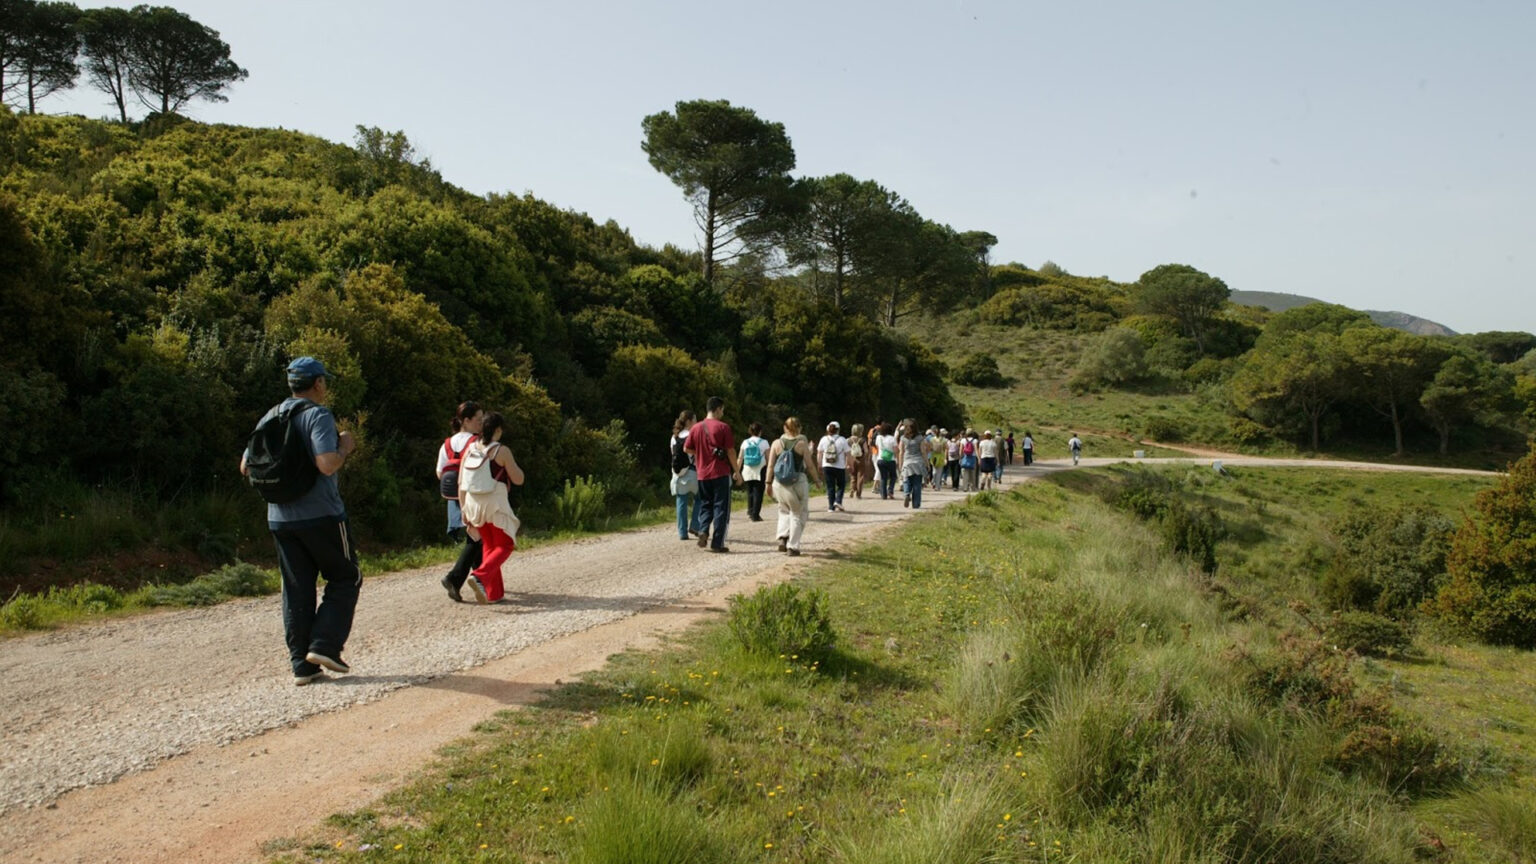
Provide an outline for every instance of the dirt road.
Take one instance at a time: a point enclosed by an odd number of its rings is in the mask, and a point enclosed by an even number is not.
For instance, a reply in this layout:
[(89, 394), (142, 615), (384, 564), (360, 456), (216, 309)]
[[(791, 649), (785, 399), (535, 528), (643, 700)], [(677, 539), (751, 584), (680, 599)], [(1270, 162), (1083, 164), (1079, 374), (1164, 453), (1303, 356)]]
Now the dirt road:
[[(733, 516), (729, 555), (709, 555), (665, 526), (517, 553), (508, 568), (509, 603), (490, 607), (451, 603), (436, 581), (445, 568), (396, 573), (366, 582), (347, 654), (354, 673), (301, 689), (291, 685), (276, 597), (101, 622), (0, 644), (0, 848), (4, 861), (241, 861), (260, 857), (263, 842), (300, 833), (333, 812), (359, 807), (401, 782), (442, 747), (502, 708), (527, 704), (543, 689), (601, 665), (608, 656), (723, 610), (726, 597), (787, 576), (833, 551), (861, 543), (915, 512), (868, 494), (837, 515), (813, 509), (803, 557), (791, 560), (775, 550), (774, 519), (752, 524), (739, 509)], [(1009, 474), (1010, 483), (1070, 467), (1070, 462), (1047, 462)], [(924, 495), (925, 513), (964, 497), (948, 491)], [(1353, 463), (1305, 462), (1308, 467), (1425, 470)], [(1225, 456), (1226, 465), (1296, 463)]]

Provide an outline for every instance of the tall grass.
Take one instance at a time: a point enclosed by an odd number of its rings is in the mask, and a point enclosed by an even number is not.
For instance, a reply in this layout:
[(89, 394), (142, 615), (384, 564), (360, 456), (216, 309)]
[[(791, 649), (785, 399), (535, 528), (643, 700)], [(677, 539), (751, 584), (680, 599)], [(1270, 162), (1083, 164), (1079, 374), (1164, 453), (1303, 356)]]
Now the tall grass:
[(941, 793), (902, 810), (892, 824), (881, 825), (869, 838), (843, 838), (836, 843), (835, 860), (847, 864), (980, 864), (997, 860), (1013, 822), (1017, 802), (1011, 801), (1004, 785), (992, 774), (972, 773), (945, 779)]
[[(1291, 663), (1291, 644), (1274, 625), (1284, 610), (1254, 615), (1229, 603), (1197, 565), (1165, 552), (1152, 529), (1081, 494), (1038, 483), (915, 520), (887, 541), (815, 570), (806, 581), (821, 595), (838, 646), (825, 661), (746, 650), (722, 621), (655, 653), (619, 655), (606, 670), (560, 689), (543, 706), (503, 718), (500, 727), (386, 802), (379, 825), (315, 842), (306, 853), (322, 860), (363, 860), (334, 845), (372, 844), (368, 860), (458, 860), (480, 854), (464, 824), (465, 807), (487, 808), (495, 855), (530, 862), (647, 860), (653, 848), (674, 860), (905, 862), (1157, 861), (1162, 862), (1409, 862), (1431, 851), (1409, 806), (1443, 792), (1337, 764), (1345, 721), (1378, 716), (1367, 702), (1337, 711), (1255, 686), (1254, 665)], [(1518, 839), (1523, 829), (1513, 816), (1485, 829)], [(1430, 728), (1404, 717), (1401, 728), (1432, 737)], [(1359, 690), (1316, 691), (1346, 701)]]
[(729, 856), (696, 806), (685, 799), (674, 797), (663, 788), (638, 780), (623, 780), (599, 792), (583, 807), (570, 861), (580, 864), (724, 864), (737, 859)]
[(594, 767), (603, 779), (616, 783), (637, 783), (651, 788), (682, 792), (709, 774), (712, 766), (712, 758), (706, 740), (703, 722), (695, 711), (667, 716), (656, 723), (636, 724), (606, 724), (597, 731), (591, 749)]
[(1488, 788), (1470, 790), (1449, 800), (1444, 809), (1468, 826), (1476, 829), (1494, 846), (1508, 855), (1512, 864), (1529, 864), (1536, 861), (1536, 809), (1532, 809), (1530, 796), (1508, 788)]

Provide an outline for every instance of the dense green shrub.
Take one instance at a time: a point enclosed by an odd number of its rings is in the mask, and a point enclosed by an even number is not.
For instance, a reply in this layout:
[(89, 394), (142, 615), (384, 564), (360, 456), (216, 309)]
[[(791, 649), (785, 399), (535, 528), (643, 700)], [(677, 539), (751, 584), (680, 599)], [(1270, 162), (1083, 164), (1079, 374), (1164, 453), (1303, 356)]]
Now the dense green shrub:
[(752, 597), (735, 596), (730, 599), (728, 627), (738, 642), (750, 652), (775, 656), (797, 657), (808, 660), (824, 657), (836, 641), (824, 593), (816, 589), (804, 590), (790, 582), (761, 588)]
[(1322, 596), (1336, 608), (1352, 608), (1399, 616), (1409, 612), (1435, 593), (1438, 581), (1444, 576), (1446, 557), (1454, 527), (1452, 522), (1438, 511), (1423, 505), (1406, 505), (1390, 511), (1368, 510), (1342, 517), (1330, 527), (1338, 548), (1321, 584)]
[(42, 599), (35, 595), (20, 595), (11, 598), (0, 607), (0, 621), (8, 627), (26, 630), (41, 629), (47, 626), (45, 613), (46, 605)]
[(1123, 326), (1107, 330), (1093, 339), (1082, 354), (1079, 364), (1069, 380), (1069, 385), (1074, 392), (1085, 392), (1109, 385), (1117, 385), (1137, 380), (1145, 376), (1147, 369), (1145, 355), (1146, 349), (1141, 337), (1135, 330)]
[(1188, 385), (1193, 388), (1206, 384), (1220, 381), (1229, 375), (1234, 367), (1232, 360), (1223, 360), (1207, 356), (1199, 359), (1185, 368), (1180, 377)]
[(1006, 380), (999, 370), (996, 360), (991, 354), (981, 353), (972, 353), (952, 371), (951, 380), (958, 384), (977, 387), (990, 388), (1000, 387), (1006, 385)]
[(1475, 514), (1467, 516), (1454, 538), (1446, 560), (1448, 579), (1429, 606), (1434, 612), (1464, 632), (1488, 643), (1536, 648), (1536, 449), (1515, 463), (1495, 487), (1479, 493), (1475, 500)]
[(1203, 482), (1200, 478), (1175, 481), (1166, 474), (1138, 467), (1122, 474), (1116, 483), (1105, 491), (1103, 498), (1113, 506), (1132, 513), (1144, 520), (1156, 520), (1158, 532), (1165, 549), (1187, 556), (1199, 564), (1205, 573), (1214, 573), (1217, 565), (1215, 553), (1217, 544), (1226, 534), (1225, 525), (1214, 509), (1208, 504), (1187, 500), (1183, 485)]
[(119, 590), (110, 586), (91, 583), (82, 583), (61, 589), (57, 588), (50, 589), (48, 599), (83, 611), (99, 613), (122, 608), (125, 598)]
[(1412, 635), (1404, 624), (1391, 618), (1364, 611), (1346, 611), (1335, 614), (1326, 626), (1325, 637), (1336, 648), (1364, 655), (1383, 655), (1401, 653), (1412, 644)]
[(1198, 564), (1205, 573), (1214, 573), (1217, 567), (1215, 551), (1217, 543), (1225, 533), (1225, 528), (1218, 514), (1211, 507), (1202, 505), (1190, 505), (1178, 501), (1164, 511), (1159, 528), (1165, 548), (1171, 551), (1186, 555)]
[(1350, 668), (1349, 658), (1317, 638), (1286, 632), (1274, 649), (1257, 653), (1235, 648), (1232, 657), (1246, 672), (1247, 683), (1252, 692), (1289, 711), (1323, 720), (1334, 740), (1324, 760), (1339, 770), (1368, 777), (1391, 789), (1414, 792), (1446, 787), (1466, 777), (1467, 763), (1415, 720), (1398, 713), (1381, 693), (1363, 691)]
[(1107, 502), (1144, 520), (1149, 520), (1160, 517), (1172, 504), (1178, 488), (1166, 475), (1141, 468), (1136, 468), (1123, 474), (1105, 497)]
[(978, 318), (983, 322), (1009, 326), (1029, 326), (1048, 329), (1094, 332), (1107, 328), (1122, 316), (1125, 302), (1123, 289), (1117, 289), (1105, 280), (1091, 280), (1060, 274), (1051, 277), (1051, 281), (1033, 285), (1024, 284), (1000, 290), (977, 309)]
[(202, 606), (211, 605), (233, 597), (262, 596), (278, 590), (280, 583), (275, 571), (266, 571), (246, 562), (237, 562), (183, 584), (159, 586), (150, 591), (145, 603), (151, 606)]
[[(636, 439), (643, 465), (659, 468), (666, 464), (667, 442), (673, 421), (683, 409), (691, 409), (702, 419), (704, 403), (712, 395), (723, 395), (724, 382), (706, 372), (704, 365), (686, 351), (674, 346), (625, 345), (612, 354), (602, 380), (603, 392), (628, 431)], [(740, 406), (728, 406), (728, 412)]]
[(1175, 334), (1160, 334), (1156, 339), (1145, 339), (1146, 345), (1144, 360), (1149, 370), (1170, 378), (1180, 378), (1184, 371), (1198, 361), (1201, 357), (1195, 342), (1187, 337)]
[(1149, 415), (1145, 420), (1143, 431), (1145, 438), (1152, 441), (1168, 443), (1183, 441), (1188, 436), (1185, 424), (1179, 419), (1159, 414)]
[(631, 441), (623, 421), (614, 419), (601, 429), (590, 428), (581, 418), (565, 420), (554, 448), (553, 461), (566, 474), (579, 477), (588, 476), (602, 483), (605, 488), (606, 515), (631, 511), (656, 497), (651, 484), (653, 475), (640, 470), (636, 453), (638, 448)]

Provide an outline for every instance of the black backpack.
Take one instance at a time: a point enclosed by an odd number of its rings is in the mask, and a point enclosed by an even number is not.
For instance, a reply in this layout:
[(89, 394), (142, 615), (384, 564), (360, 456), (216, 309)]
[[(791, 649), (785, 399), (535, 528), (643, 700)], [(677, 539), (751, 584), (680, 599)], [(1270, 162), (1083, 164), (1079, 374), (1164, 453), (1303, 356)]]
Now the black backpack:
[(249, 482), (267, 502), (280, 504), (294, 501), (306, 494), (314, 485), (320, 474), (304, 433), (294, 422), (299, 414), (316, 405), (312, 401), (302, 400), (266, 417), (257, 426), (249, 438), (246, 464)]
[(671, 457), (671, 470), (675, 475), (691, 467), (692, 462), (688, 454), (683, 447), (683, 442), (678, 436), (674, 436)]
[(459, 478), (460, 468), (469, 444), (479, 439), (477, 435), (472, 435), (462, 450), (455, 452), (451, 446), (452, 436), (444, 440), (443, 447), (449, 457), (440, 478), (440, 494), (444, 499), (457, 500), (459, 496)]

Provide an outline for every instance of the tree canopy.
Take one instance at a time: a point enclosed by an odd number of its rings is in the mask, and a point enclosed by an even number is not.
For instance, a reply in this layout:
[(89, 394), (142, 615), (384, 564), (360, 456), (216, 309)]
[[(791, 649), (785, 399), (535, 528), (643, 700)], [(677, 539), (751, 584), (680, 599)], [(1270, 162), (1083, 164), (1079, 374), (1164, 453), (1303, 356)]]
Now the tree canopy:
[(1145, 312), (1167, 316), (1175, 320), (1186, 335), (1193, 340), (1199, 353), (1206, 354), (1206, 334), (1216, 313), (1224, 306), (1231, 292), (1223, 281), (1187, 265), (1179, 264), (1165, 264), (1143, 273), (1137, 283), (1138, 292), (1137, 297), (1138, 306)]
[(703, 278), (712, 283), (719, 263), (734, 259), (759, 236), (759, 224), (789, 193), (789, 171), (795, 167), (795, 153), (783, 125), (761, 119), (751, 109), (735, 106), (724, 100), (678, 101), (673, 112), (660, 112), (644, 118), (642, 147), (652, 166), (678, 185), (693, 205), (695, 218), (703, 237)]
[(230, 46), (219, 37), (218, 32), (169, 7), (140, 5), (131, 10), (138, 23), (128, 53), (129, 75), (134, 91), (145, 106), (163, 114), (176, 113), (191, 100), (228, 101), (224, 91), (233, 83), (246, 78), (249, 74), (230, 59)]
[(128, 123), (127, 101), (131, 91), (130, 64), (133, 49), (139, 34), (139, 16), (122, 8), (104, 7), (83, 12), (78, 24), (84, 73), (92, 85), (109, 96), (118, 109), (120, 122)]
[(76, 25), (80, 12), (72, 3), (43, 1), (24, 5), (20, 19), (22, 23), (15, 72), (18, 88), (25, 95), (16, 99), (30, 113), (36, 113), (38, 102), (57, 91), (72, 88), (79, 74), (76, 59), (80, 46)]
[(83, 71), (89, 83), (109, 96), (117, 108), (120, 122), (128, 122), (128, 101), (130, 94), (149, 109), (163, 114), (177, 113), (191, 100), (227, 101), (226, 89), (248, 75), (231, 60), (229, 47), (215, 31), (172, 7), (141, 5), (128, 9), (108, 7), (84, 10), (61, 0), (0, 0), (0, 95), (6, 103), (36, 114), (39, 101), (59, 90), (72, 88)]

